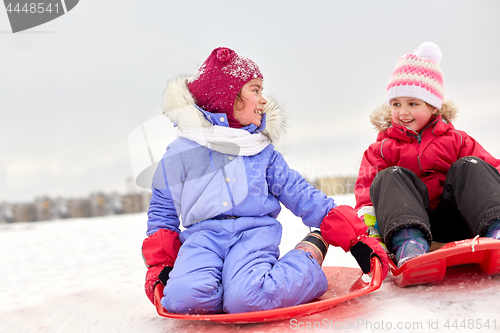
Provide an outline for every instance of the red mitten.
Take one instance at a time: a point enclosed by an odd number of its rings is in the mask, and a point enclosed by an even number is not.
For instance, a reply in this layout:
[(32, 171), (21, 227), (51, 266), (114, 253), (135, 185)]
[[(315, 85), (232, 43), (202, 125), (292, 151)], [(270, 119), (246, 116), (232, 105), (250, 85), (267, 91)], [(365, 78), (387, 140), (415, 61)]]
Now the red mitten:
[(388, 273), (389, 264), (387, 254), (378, 240), (372, 237), (368, 237), (367, 235), (361, 235), (357, 243), (351, 247), (350, 251), (358, 263), (364, 274), (370, 273), (371, 269), (370, 260), (373, 255), (377, 256), (381, 262), (382, 268), (382, 279), (385, 279)]
[(358, 236), (365, 234), (368, 228), (362, 220), (358, 216), (356, 212), (352, 207), (345, 205), (341, 205), (332, 209), (323, 220), (320, 227), (322, 236), (328, 243), (335, 246), (340, 246), (346, 253), (358, 240)]
[(143, 259), (148, 269), (146, 276), (145, 287), (145, 291), (147, 296), (154, 305), (154, 289), (157, 283), (161, 283), (165, 285), (169, 274), (174, 264), (178, 252), (181, 245), (178, 233), (167, 229), (161, 229), (156, 232), (144, 240), (142, 248)]
[(359, 218), (356, 212), (352, 207), (345, 205), (334, 207), (323, 220), (320, 227), (323, 238), (330, 244), (336, 246), (340, 246), (345, 252), (350, 251), (355, 258), (365, 274), (371, 272), (370, 261), (371, 255), (376, 255), (381, 260), (383, 275), (384, 280), (388, 272), (388, 259), (387, 255), (380, 244), (377, 240), (366, 236), (366, 232), (368, 228), (364, 222)]

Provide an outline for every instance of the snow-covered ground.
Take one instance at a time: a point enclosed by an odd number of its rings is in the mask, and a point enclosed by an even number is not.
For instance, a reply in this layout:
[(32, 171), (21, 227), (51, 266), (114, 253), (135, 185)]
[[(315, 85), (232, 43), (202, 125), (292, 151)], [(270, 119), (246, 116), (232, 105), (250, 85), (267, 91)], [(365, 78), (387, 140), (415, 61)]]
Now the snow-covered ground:
[[(433, 285), (399, 288), (387, 278), (379, 290), (318, 314), (272, 323), (241, 325), (226, 325), (204, 322), (182, 321), (159, 317), (143, 291), (145, 270), (140, 251), (145, 234), (146, 213), (130, 215), (31, 223), (4, 224), (0, 226), (0, 332), (12, 333), (31, 332), (43, 333), (68, 332), (128, 332), (132, 333), (195, 332), (266, 332), (325, 331), (362, 332), (369, 331), (444, 332), (500, 332), (500, 276), (477, 278)], [(284, 227), (282, 254), (294, 247), (309, 230), (298, 219), (284, 209), (279, 218)], [(324, 265), (358, 267), (353, 258), (338, 248), (330, 248)], [(351, 195), (335, 197), (337, 204), (353, 204), (355, 199)]]

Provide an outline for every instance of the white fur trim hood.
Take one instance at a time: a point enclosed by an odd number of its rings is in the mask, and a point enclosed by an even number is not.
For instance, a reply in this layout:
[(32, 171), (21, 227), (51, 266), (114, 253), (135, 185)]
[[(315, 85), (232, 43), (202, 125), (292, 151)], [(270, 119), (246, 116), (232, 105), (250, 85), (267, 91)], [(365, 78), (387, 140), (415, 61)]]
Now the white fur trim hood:
[[(181, 129), (210, 127), (212, 125), (195, 106), (195, 101), (186, 84), (186, 81), (190, 76), (182, 76), (171, 80), (167, 83), (167, 87), (164, 93), (164, 104), (162, 105), (163, 113)], [(284, 112), (271, 97), (265, 96), (267, 103), (264, 108), (266, 115), (266, 127), (261, 133), (268, 137), (272, 143), (276, 143), (285, 132), (286, 120), (286, 116)]]
[[(384, 103), (384, 104), (374, 110), (370, 116), (370, 120), (373, 125), (378, 132), (382, 132), (386, 130), (392, 126), (391, 119), (391, 111), (390, 107), (388, 103)], [(442, 116), (442, 119), (446, 122), (450, 123), (454, 120), (458, 112), (458, 109), (454, 103), (450, 101), (444, 101), (441, 108), (437, 114)]]

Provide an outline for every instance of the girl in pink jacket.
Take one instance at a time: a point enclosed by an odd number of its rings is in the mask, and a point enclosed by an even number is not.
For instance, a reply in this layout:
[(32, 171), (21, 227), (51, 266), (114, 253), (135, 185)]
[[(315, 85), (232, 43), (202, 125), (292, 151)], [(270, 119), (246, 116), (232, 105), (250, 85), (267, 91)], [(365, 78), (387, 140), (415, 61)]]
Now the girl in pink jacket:
[(436, 44), (424, 43), (412, 54), (403, 55), (398, 61), (387, 87), (387, 103), (372, 113), (371, 121), (379, 132), (377, 139), (364, 153), (355, 189), (358, 214), (366, 216), (375, 216), (376, 220), (365, 219), (374, 234), (379, 234), (389, 250), (394, 253), (399, 266), (413, 257), (429, 252), (431, 241), (448, 242), (473, 237), (477, 235), (500, 239), (500, 161), (492, 156), (476, 141), (466, 133), (455, 129), (452, 123), (457, 111), (452, 102), (443, 102), (443, 74), (439, 66), (442, 55)]

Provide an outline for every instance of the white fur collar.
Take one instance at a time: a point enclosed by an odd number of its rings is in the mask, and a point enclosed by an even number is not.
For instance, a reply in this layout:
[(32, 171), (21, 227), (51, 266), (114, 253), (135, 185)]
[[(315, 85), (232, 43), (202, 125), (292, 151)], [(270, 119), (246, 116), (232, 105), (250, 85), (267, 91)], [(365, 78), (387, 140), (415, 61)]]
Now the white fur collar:
[[(167, 87), (164, 93), (163, 113), (177, 125), (182, 130), (189, 128), (205, 128), (213, 126), (194, 105), (195, 103), (194, 99), (186, 85), (186, 81), (190, 76), (183, 76), (171, 80), (167, 83)], [(268, 102), (263, 109), (266, 114), (266, 127), (261, 133), (268, 137), (272, 143), (276, 143), (283, 134), (285, 130), (286, 120), (286, 116), (284, 112), (277, 104), (274, 99), (266, 96)]]
[[(384, 131), (392, 126), (391, 119), (391, 110), (389, 105), (386, 101), (381, 106), (375, 109), (370, 116), (370, 120), (372, 124), (378, 132)], [(458, 109), (455, 104), (451, 101), (444, 101), (441, 108), (437, 114), (442, 116), (442, 119), (447, 122), (452, 122), (455, 118), (458, 112)]]

